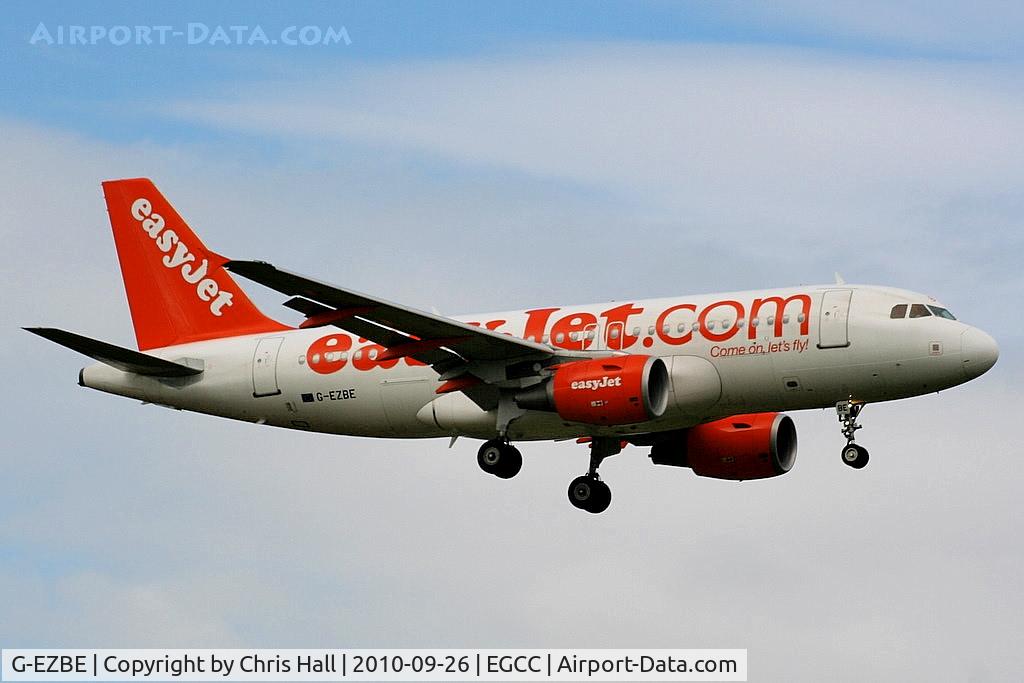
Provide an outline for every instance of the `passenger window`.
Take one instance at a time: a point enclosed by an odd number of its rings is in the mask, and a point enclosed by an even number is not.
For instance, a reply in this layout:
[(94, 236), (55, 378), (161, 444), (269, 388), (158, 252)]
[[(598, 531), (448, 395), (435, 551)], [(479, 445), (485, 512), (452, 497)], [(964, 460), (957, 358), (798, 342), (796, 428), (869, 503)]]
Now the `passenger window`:
[(890, 318), (895, 319), (901, 319), (906, 317), (907, 310), (908, 306), (907, 304), (897, 304), (891, 309)]
[(922, 304), (913, 304), (910, 309), (910, 318), (915, 318), (928, 317), (932, 315), (926, 306)]

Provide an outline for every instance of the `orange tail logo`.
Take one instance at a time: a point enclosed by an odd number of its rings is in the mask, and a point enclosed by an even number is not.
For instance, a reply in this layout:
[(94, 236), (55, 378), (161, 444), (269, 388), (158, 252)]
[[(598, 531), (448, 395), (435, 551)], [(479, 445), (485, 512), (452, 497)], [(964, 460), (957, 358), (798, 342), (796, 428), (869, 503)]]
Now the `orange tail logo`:
[(139, 349), (143, 350), (208, 339), (285, 330), (289, 328), (263, 315), (222, 267), (226, 260), (206, 247), (150, 180), (142, 178), (103, 182), (103, 188)]

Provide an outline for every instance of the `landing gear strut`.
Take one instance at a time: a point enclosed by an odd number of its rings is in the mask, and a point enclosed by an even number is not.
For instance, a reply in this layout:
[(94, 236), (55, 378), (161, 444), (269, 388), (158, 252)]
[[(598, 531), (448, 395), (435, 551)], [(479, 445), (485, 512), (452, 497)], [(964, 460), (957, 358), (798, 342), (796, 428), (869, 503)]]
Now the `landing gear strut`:
[(493, 439), (484, 443), (478, 451), (477, 461), (483, 471), (503, 479), (509, 479), (518, 474), (522, 466), (522, 457), (520, 451), (505, 440)]
[(860, 469), (866, 466), (869, 460), (869, 455), (867, 449), (855, 443), (855, 432), (863, 426), (856, 421), (865, 404), (849, 400), (845, 400), (836, 404), (837, 415), (842, 427), (842, 435), (847, 438), (847, 443), (842, 450), (841, 455), (844, 463), (856, 469)]
[(568, 497), (571, 504), (577, 508), (596, 514), (604, 511), (609, 507), (611, 500), (611, 491), (607, 484), (602, 481), (597, 471), (600, 464), (606, 458), (621, 452), (622, 444), (618, 439), (600, 438), (594, 438), (590, 445), (590, 466), (587, 474), (576, 478), (571, 483), (568, 489)]

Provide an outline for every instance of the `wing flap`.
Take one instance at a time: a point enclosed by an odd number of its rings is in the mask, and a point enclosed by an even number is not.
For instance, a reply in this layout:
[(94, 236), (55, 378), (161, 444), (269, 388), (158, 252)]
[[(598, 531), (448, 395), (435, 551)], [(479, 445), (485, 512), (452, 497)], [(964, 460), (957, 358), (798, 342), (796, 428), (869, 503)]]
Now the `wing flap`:
[(157, 377), (184, 377), (201, 374), (203, 370), (167, 360), (55, 328), (40, 328), (22, 328), (27, 331), (90, 357), (98, 361), (125, 372)]
[(295, 297), (285, 302), (284, 306), (301, 313), (308, 318), (312, 318), (316, 316), (331, 312), (333, 309), (322, 305), (303, 297)]

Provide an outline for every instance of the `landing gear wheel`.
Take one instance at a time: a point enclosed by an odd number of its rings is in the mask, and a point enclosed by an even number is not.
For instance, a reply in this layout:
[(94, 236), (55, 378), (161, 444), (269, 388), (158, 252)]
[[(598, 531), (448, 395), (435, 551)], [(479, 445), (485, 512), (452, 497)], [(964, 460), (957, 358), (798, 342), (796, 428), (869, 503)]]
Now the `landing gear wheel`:
[(578, 508), (595, 514), (603, 512), (609, 507), (611, 500), (610, 488), (603, 482), (591, 475), (583, 475), (573, 480), (568, 489), (568, 496), (571, 504)]
[(611, 490), (599, 477), (597, 470), (603, 460), (620, 452), (626, 443), (618, 438), (600, 437), (593, 437), (590, 442), (590, 465), (588, 473), (573, 480), (568, 488), (568, 498), (574, 507), (596, 514), (604, 511), (609, 507), (611, 500)]
[(484, 443), (478, 451), (478, 463), (483, 471), (503, 479), (509, 479), (518, 474), (522, 467), (522, 456), (518, 449), (508, 443), (498, 440), (491, 440)]
[(869, 460), (869, 455), (867, 449), (854, 443), (850, 443), (842, 449), (842, 458), (844, 463), (856, 469), (861, 469), (866, 466)]

